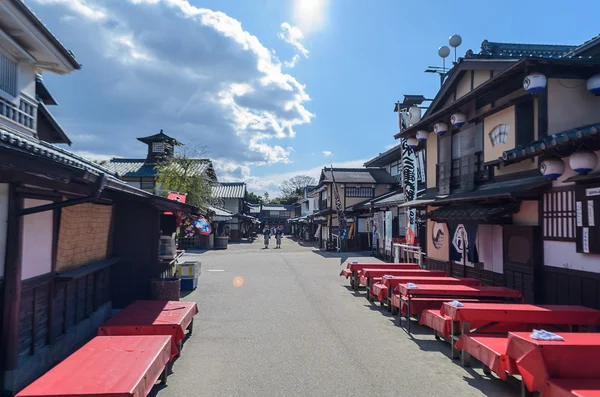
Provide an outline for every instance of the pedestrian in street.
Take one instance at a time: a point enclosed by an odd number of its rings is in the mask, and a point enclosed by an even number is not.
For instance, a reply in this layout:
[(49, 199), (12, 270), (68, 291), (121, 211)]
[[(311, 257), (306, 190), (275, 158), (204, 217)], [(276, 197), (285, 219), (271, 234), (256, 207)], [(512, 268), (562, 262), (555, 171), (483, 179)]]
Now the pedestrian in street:
[(270, 237), (271, 232), (269, 228), (265, 225), (263, 232), (264, 238), (264, 245), (265, 245), (264, 249), (268, 249), (268, 248)]
[(281, 243), (283, 232), (281, 229), (282, 228), (277, 228), (276, 231), (276, 248), (281, 248)]

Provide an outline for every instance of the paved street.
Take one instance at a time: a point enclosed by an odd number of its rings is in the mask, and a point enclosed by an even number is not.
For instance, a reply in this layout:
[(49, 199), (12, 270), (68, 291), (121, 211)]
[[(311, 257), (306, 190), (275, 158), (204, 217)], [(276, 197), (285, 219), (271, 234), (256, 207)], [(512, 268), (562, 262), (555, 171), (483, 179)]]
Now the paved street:
[(320, 252), (285, 238), (282, 250), (263, 250), (259, 239), (253, 244), (231, 245), (227, 251), (212, 251), (187, 257), (202, 260), (202, 273), (198, 288), (184, 299), (197, 301), (200, 312), (195, 321), (194, 336), (186, 341), (182, 355), (176, 362), (167, 387), (156, 387), (153, 393), (160, 397), (181, 396), (501, 396), (518, 396), (518, 388), (482, 376), (481, 368), (465, 369), (448, 358), (448, 346), (435, 340), (429, 331), (417, 328), (413, 340), (391, 322), (391, 318), (376, 305), (369, 305), (363, 294), (357, 298), (348, 289), (346, 281), (338, 277), (341, 261), (367, 259), (352, 253), (348, 256)]

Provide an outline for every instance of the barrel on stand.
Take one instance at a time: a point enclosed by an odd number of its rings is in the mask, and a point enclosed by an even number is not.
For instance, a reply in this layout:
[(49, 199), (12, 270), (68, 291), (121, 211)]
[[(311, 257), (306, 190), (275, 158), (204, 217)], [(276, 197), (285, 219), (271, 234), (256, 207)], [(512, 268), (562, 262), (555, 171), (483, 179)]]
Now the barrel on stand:
[(215, 236), (214, 244), (214, 248), (217, 249), (227, 249), (228, 243), (228, 237), (226, 236)]

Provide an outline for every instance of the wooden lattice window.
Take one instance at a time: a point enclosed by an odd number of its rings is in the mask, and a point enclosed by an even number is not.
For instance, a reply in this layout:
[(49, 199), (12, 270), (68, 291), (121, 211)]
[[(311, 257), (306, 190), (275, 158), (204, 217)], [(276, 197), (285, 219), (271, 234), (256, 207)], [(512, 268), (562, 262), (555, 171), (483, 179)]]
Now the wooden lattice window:
[(543, 209), (542, 213), (543, 217), (543, 235), (545, 240), (575, 241), (576, 237), (576, 216), (575, 193), (573, 189), (561, 190), (548, 192), (544, 194), (543, 201)]
[(362, 187), (346, 187), (346, 197), (352, 197), (367, 198), (374, 197), (374, 189), (370, 188)]

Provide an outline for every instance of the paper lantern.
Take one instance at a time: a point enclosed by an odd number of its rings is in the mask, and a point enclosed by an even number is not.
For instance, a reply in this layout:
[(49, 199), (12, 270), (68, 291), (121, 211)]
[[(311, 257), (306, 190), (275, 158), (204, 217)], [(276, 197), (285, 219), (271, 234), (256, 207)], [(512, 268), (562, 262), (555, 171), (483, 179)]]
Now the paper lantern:
[(582, 174), (587, 174), (595, 169), (598, 163), (598, 158), (595, 153), (587, 149), (582, 149), (572, 154), (569, 159), (569, 164), (572, 169), (576, 172)]
[(600, 74), (596, 74), (588, 79), (587, 82), (587, 88), (590, 92), (596, 96), (600, 96)]
[(421, 110), (418, 106), (413, 106), (409, 108), (409, 123), (414, 125), (415, 124), (421, 120)]
[(467, 116), (465, 114), (461, 113), (456, 113), (451, 116), (451, 124), (456, 127), (460, 127), (464, 125), (465, 124), (467, 120)]
[(408, 146), (413, 149), (417, 147), (419, 143), (419, 140), (415, 137), (410, 137), (406, 139)]
[(417, 140), (422, 142), (427, 140), (428, 138), (429, 133), (427, 131), (423, 130), (418, 130), (416, 136)]
[(525, 77), (523, 83), (523, 87), (528, 93), (533, 94), (537, 93), (545, 89), (547, 84), (547, 80), (546, 76), (540, 73), (534, 73)]
[(442, 122), (437, 122), (439, 123), (434, 124), (434, 132), (439, 135), (444, 135), (448, 130), (448, 126), (447, 124)]
[(547, 179), (554, 180), (561, 176), (564, 172), (566, 166), (562, 159), (555, 158), (551, 158), (543, 161), (540, 166), (540, 171)]

